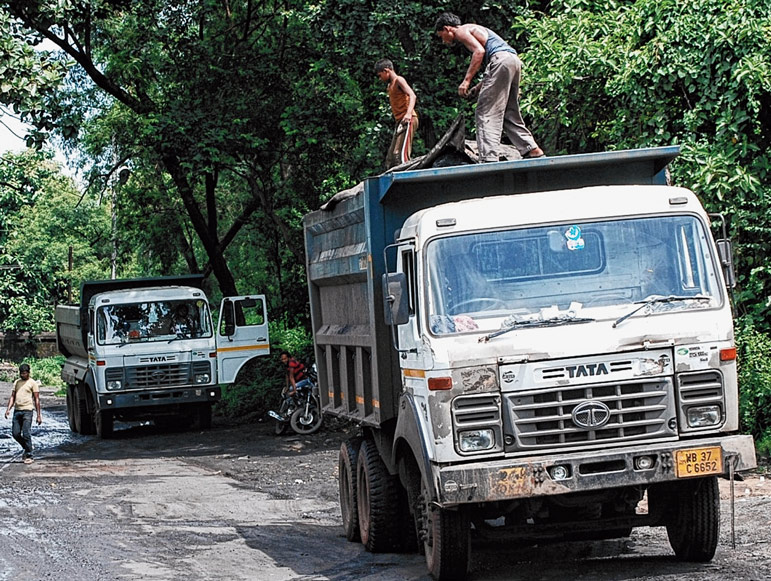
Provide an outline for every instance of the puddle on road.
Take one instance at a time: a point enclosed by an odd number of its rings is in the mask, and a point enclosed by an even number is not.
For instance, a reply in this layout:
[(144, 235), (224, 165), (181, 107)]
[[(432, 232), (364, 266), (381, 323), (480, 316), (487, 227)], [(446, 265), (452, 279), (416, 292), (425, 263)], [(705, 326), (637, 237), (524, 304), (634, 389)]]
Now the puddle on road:
[[(62, 411), (43, 409), (43, 423), (38, 426), (33, 419), (33, 423), (31, 432), (36, 455), (45, 455), (46, 451), (54, 449), (68, 441), (74, 441), (81, 438), (70, 431), (65, 410), (62, 407)], [(12, 423), (12, 414), (7, 420), (1, 415), (2, 427), (0, 431), (0, 465), (21, 458), (22, 448), (13, 438), (11, 433)]]

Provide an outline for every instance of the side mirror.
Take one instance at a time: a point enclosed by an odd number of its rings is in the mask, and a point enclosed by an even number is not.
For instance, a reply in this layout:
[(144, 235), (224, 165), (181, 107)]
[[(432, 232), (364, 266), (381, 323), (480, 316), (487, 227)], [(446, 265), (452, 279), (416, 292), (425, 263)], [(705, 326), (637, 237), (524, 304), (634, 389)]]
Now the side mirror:
[(224, 335), (231, 336), (235, 334), (235, 311), (233, 302), (227, 299), (223, 304), (223, 328), (222, 330)]
[(385, 323), (390, 326), (406, 324), (409, 320), (409, 311), (407, 281), (405, 273), (387, 273), (383, 275), (383, 292)]
[(735, 288), (736, 284), (736, 278), (733, 263), (732, 245), (730, 239), (721, 239), (716, 241), (719, 258), (721, 263), (726, 283), (729, 288)]

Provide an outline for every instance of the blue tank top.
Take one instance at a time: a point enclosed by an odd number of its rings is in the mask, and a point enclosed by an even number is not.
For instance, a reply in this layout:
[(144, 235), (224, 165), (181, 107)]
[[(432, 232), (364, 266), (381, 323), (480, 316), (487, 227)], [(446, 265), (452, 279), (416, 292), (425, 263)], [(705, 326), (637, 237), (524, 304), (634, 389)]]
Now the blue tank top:
[(516, 55), (516, 50), (514, 49), (495, 32), (486, 28), (488, 34), (488, 38), (485, 45), (485, 61), (489, 61), (489, 58), (494, 54), (498, 52), (510, 52)]

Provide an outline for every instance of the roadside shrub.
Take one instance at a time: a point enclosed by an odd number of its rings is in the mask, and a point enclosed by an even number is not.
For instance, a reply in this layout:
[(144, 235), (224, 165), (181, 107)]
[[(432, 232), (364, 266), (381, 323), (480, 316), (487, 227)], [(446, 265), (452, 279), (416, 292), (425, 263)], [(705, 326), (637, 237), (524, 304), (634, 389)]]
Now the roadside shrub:
[(34, 379), (40, 381), (42, 385), (59, 389), (65, 388), (65, 385), (61, 378), (61, 369), (66, 357), (60, 355), (41, 359), (29, 357), (20, 362), (3, 362), (0, 366), (0, 381), (12, 382), (19, 378), (18, 367), (23, 363), (30, 365), (30, 376)]
[(280, 351), (287, 350), (307, 365), (313, 364), (313, 345), (312, 338), (308, 331), (302, 327), (287, 327), (285, 321), (269, 322), (269, 329), (271, 341), (271, 356), (257, 358), (244, 366), (233, 384), (223, 386), (223, 396), (216, 409), (217, 412), (229, 418), (241, 421), (256, 421), (264, 417), (270, 409), (276, 409), (280, 402), (280, 394), (284, 386), (284, 369), (279, 359)]
[(763, 455), (771, 455), (771, 358), (771, 336), (757, 330), (749, 318), (737, 320), (736, 331), (740, 395), (740, 418), (743, 431), (754, 436), (758, 452)]

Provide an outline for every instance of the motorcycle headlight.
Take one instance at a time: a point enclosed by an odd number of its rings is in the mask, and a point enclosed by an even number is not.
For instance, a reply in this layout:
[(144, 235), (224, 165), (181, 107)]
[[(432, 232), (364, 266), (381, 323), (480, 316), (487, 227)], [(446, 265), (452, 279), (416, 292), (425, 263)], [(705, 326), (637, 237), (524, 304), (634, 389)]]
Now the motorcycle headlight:
[(495, 437), (492, 429), (482, 429), (476, 430), (463, 431), (458, 434), (460, 450), (464, 452), (472, 452), (488, 450), (494, 447), (495, 443)]

